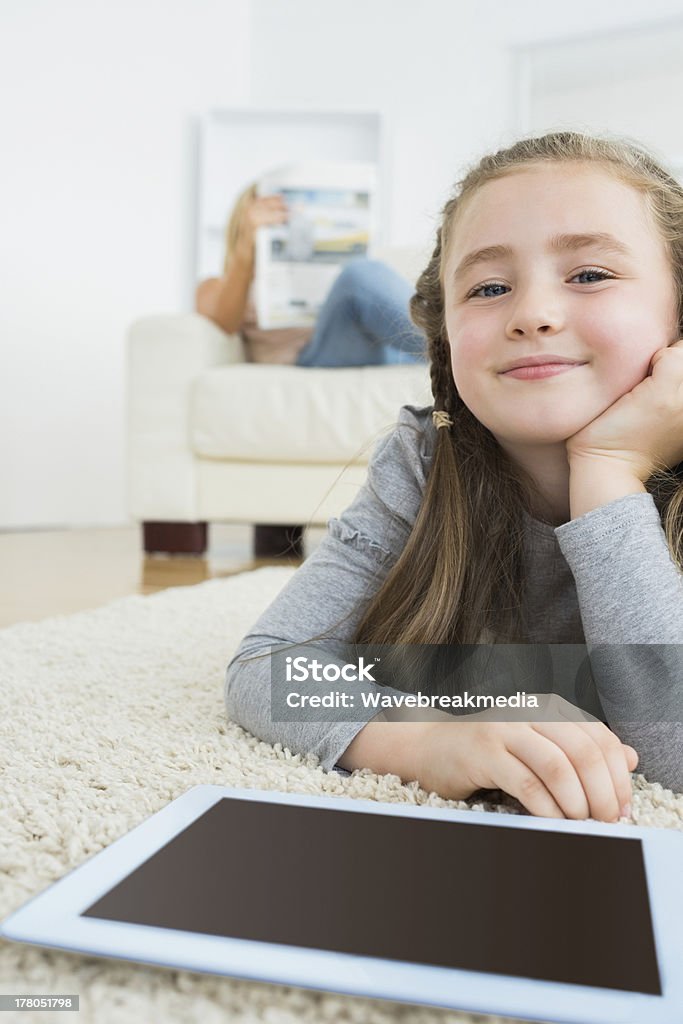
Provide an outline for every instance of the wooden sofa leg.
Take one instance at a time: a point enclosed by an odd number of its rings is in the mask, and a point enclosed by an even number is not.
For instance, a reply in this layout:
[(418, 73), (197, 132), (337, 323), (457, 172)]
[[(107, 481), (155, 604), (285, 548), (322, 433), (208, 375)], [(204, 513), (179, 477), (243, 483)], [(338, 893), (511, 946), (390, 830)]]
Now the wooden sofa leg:
[(280, 558), (291, 558), (304, 559), (304, 527), (297, 525), (260, 525), (254, 525), (254, 557), (271, 559)]
[(143, 546), (146, 554), (158, 553), (203, 555), (207, 548), (207, 522), (190, 523), (186, 522), (146, 521), (142, 523), (143, 529)]

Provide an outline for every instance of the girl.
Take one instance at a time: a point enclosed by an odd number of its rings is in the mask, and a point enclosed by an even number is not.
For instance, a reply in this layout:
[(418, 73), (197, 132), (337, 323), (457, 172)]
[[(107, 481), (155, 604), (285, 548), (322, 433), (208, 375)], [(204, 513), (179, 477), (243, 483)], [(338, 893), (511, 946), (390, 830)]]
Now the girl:
[[(677, 475), (683, 446), (683, 188), (636, 143), (562, 131), (524, 140), (481, 160), (463, 179), (443, 210), (432, 259), (418, 280), (410, 311), (428, 338), (434, 406), (401, 408), (396, 429), (375, 448), (364, 487), (342, 517), (329, 520), (327, 536), (244, 638), (227, 671), (225, 696), (229, 716), (265, 740), (318, 756), (323, 767), (391, 772), (451, 799), (464, 799), (481, 789), (503, 789), (536, 815), (611, 820), (630, 813), (630, 773), (636, 766), (654, 781), (683, 790), (683, 689), (675, 657), (649, 647), (683, 642), (683, 488)], [(359, 643), (434, 644), (505, 642), (609, 645), (612, 669), (595, 681), (607, 721), (565, 720), (547, 722), (487, 721), (485, 716), (429, 722), (272, 722), (270, 715), (270, 663), (262, 654), (273, 644), (305, 642), (313, 634)]]

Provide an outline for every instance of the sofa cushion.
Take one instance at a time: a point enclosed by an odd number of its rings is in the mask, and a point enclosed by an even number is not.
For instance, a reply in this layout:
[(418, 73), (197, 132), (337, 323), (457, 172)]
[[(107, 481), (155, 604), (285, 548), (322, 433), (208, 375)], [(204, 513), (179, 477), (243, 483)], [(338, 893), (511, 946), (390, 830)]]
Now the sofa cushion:
[(190, 391), (190, 442), (195, 455), (208, 458), (272, 462), (345, 463), (354, 457), (367, 464), (380, 434), (395, 423), (401, 406), (407, 404), (423, 407), (432, 403), (429, 367), (425, 364), (344, 368), (318, 368), (247, 363), (211, 368), (194, 379)]

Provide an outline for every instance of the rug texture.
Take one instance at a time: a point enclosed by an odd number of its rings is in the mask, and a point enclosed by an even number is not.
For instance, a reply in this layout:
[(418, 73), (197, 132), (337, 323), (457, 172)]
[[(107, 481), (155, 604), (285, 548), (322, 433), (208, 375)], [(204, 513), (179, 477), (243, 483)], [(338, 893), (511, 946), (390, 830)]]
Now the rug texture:
[[(365, 769), (347, 777), (323, 771), (314, 759), (263, 743), (227, 720), (223, 702), (224, 670), (240, 639), (295, 571), (292, 567), (272, 567), (145, 597), (131, 596), (92, 611), (9, 627), (0, 633), (0, 920), (197, 783), (350, 797), (420, 805), (520, 812), (520, 805), (503, 794), (491, 794), (499, 803), (448, 801), (392, 776), (378, 776)], [(504, 1019), (253, 982), (59, 952), (0, 940), (0, 994), (80, 994), (80, 1024), (257, 1022), (281, 1024), (329, 1022), (444, 1024)], [(683, 830), (683, 797), (635, 775), (632, 816), (637, 824)], [(49, 1012), (2, 1013), (4, 1023), (55, 1020)]]

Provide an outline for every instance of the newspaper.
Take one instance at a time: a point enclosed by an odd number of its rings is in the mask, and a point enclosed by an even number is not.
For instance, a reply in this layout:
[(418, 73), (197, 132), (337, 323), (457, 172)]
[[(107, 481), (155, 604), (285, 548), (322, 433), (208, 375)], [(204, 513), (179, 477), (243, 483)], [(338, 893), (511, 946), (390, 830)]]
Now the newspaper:
[(350, 260), (369, 257), (373, 238), (376, 188), (376, 168), (374, 164), (350, 161), (346, 162), (310, 162), (281, 166), (261, 178), (256, 189), (259, 195), (282, 194), (290, 214), (287, 223), (260, 228), (257, 232), (254, 295), (258, 325), (263, 329), (313, 326), (323, 303), (336, 277)]

